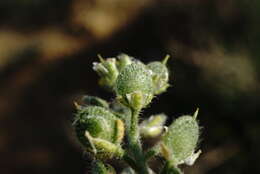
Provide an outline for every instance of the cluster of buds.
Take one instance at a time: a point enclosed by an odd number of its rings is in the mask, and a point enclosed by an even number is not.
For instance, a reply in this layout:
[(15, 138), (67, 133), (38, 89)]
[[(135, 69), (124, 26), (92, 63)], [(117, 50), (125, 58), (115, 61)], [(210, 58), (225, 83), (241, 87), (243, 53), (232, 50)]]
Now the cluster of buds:
[(166, 91), (169, 86), (168, 82), (169, 78), (169, 73), (166, 64), (169, 57), (170, 56), (166, 56), (162, 62), (157, 61), (151, 62), (146, 65), (139, 61), (125, 54), (121, 54), (116, 57), (104, 59), (99, 55), (100, 62), (93, 62), (93, 69), (99, 74), (100, 78), (99, 82), (101, 86), (104, 86), (116, 92), (118, 99), (124, 104), (134, 109), (139, 110), (143, 108), (149, 104), (154, 96)]
[(99, 55), (98, 55), (100, 62), (94, 62), (93, 65), (93, 70), (97, 72), (100, 77), (99, 83), (100, 85), (108, 88), (109, 89), (113, 90), (115, 83), (120, 71), (126, 66), (130, 64), (131, 64), (134, 59), (125, 54), (121, 54), (114, 58), (110, 58), (104, 59)]
[[(112, 167), (103, 164), (100, 160), (104, 160), (113, 158), (124, 159), (131, 166), (124, 169), (121, 173), (139, 173), (152, 174), (154, 173), (147, 163), (149, 156), (160, 155), (166, 160), (166, 164), (161, 173), (181, 173), (178, 165), (183, 164), (192, 165), (201, 153), (201, 151), (196, 149), (199, 138), (199, 127), (197, 119), (198, 109), (193, 116), (185, 115), (178, 118), (169, 126), (164, 126), (168, 117), (164, 114), (159, 114), (153, 115), (149, 118), (144, 120), (139, 124), (138, 120), (140, 111), (149, 105), (154, 97), (166, 91), (169, 86), (169, 72), (166, 64), (170, 56), (166, 56), (162, 61), (155, 61), (145, 64), (125, 54), (121, 54), (113, 58), (104, 59), (99, 55), (100, 62), (93, 62), (93, 68), (100, 77), (99, 84), (113, 91), (116, 95), (115, 100), (109, 103), (99, 97), (87, 96), (83, 96), (83, 105), (76, 104), (77, 110), (74, 123), (75, 130), (78, 138), (85, 150), (96, 159), (92, 173), (115, 173)], [(155, 139), (158, 141), (146, 152), (142, 152), (141, 141), (140, 135), (144, 139)], [(128, 143), (132, 145), (125, 145)]]

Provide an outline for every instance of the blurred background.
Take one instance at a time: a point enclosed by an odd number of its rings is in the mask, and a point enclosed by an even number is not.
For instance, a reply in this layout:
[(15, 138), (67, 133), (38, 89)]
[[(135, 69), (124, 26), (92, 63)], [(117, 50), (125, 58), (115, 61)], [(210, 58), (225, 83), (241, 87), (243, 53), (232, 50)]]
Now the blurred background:
[(143, 113), (143, 117), (162, 112), (170, 116), (170, 120), (184, 114), (193, 113), (198, 106), (200, 108), (199, 119), (202, 127), (200, 148), (204, 151), (193, 167), (184, 167), (186, 174), (227, 174), (260, 173), (260, 71), (260, 18), (260, 1), (232, 0), (55, 0), (0, 0), (0, 170), (1, 174), (49, 174), (66, 173), (81, 174), (88, 173), (90, 162), (84, 155), (75, 137), (71, 126), (74, 110), (73, 101), (77, 100), (84, 94), (100, 96), (108, 99), (115, 96), (96, 86), (98, 77), (92, 69), (92, 62), (97, 60), (98, 52), (104, 57), (111, 57), (123, 52), (140, 59), (145, 62), (160, 60), (167, 54), (172, 55), (169, 64), (172, 86), (167, 92), (156, 98), (149, 108)]

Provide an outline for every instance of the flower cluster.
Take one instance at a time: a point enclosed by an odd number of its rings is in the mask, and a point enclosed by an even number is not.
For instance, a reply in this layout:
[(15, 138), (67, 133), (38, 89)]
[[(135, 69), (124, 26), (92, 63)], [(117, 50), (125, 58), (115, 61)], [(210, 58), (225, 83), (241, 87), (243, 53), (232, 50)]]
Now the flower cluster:
[[(100, 98), (91, 96), (83, 96), (81, 105), (75, 103), (77, 110), (73, 124), (79, 141), (82, 145), (85, 151), (92, 156), (94, 160), (92, 173), (100, 173), (107, 174), (116, 172), (109, 164), (102, 163), (109, 159), (116, 158), (125, 162), (130, 166), (126, 168), (120, 173), (139, 173), (150, 174), (154, 173), (153, 169), (149, 167), (148, 162), (152, 157), (157, 155), (162, 156), (165, 160), (164, 167), (162, 167), (161, 174), (176, 173), (182, 173), (178, 167), (181, 164), (192, 165), (201, 153), (200, 149), (195, 153), (199, 137), (199, 127), (197, 119), (198, 110), (191, 116), (187, 115), (177, 118), (169, 127), (165, 126), (167, 118), (166, 114), (159, 114), (153, 115), (139, 123), (139, 119), (141, 110), (148, 106), (154, 97), (166, 91), (169, 86), (169, 72), (166, 64), (170, 56), (166, 56), (162, 61), (156, 61), (145, 64), (138, 60), (125, 54), (121, 54), (116, 57), (105, 59), (99, 56), (100, 62), (93, 62), (93, 68), (100, 77), (99, 84), (108, 89), (116, 94), (116, 98), (110, 103)], [(144, 149), (142, 142), (143, 139), (156, 139), (157, 141), (148, 149)]]

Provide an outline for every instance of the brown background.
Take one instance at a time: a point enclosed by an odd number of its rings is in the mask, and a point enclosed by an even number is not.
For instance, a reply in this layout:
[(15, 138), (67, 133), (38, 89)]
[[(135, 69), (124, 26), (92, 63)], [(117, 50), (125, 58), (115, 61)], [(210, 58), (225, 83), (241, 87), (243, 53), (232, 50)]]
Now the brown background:
[(170, 54), (172, 58), (169, 63), (172, 87), (167, 92), (155, 99), (152, 105), (143, 113), (144, 117), (157, 113), (163, 112), (170, 116), (169, 121), (183, 114), (193, 113), (196, 107), (200, 108), (199, 118), (202, 129), (200, 148), (204, 152), (194, 166), (185, 168), (186, 174), (220, 174), (259, 173), (260, 147), (259, 91), (260, 43), (260, 27), (259, 23), (260, 3), (256, 1), (227, 0), (92, 0), (0, 0), (0, 174), (7, 174), (48, 174), (66, 173), (83, 174), (90, 168), (89, 159), (84, 156), (74, 136), (71, 125), (74, 110), (72, 102), (84, 94), (95, 95), (109, 99), (114, 96), (97, 87), (97, 76), (92, 70), (92, 62), (97, 60), (96, 56), (99, 52), (104, 57), (111, 57), (123, 52), (140, 59), (145, 62), (162, 59), (166, 54)]

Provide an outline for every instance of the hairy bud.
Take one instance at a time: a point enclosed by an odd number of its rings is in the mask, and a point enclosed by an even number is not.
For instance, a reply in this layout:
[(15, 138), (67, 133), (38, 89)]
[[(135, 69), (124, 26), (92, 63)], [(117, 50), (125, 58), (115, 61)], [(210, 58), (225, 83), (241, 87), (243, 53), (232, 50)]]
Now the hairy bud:
[[(174, 165), (176, 166), (185, 162), (185, 160), (191, 158), (192, 154), (193, 155), (198, 142), (199, 134), (199, 127), (196, 119), (195, 116), (182, 116), (177, 119), (172, 123), (168, 129), (167, 133), (164, 135), (161, 146), (161, 154)], [(199, 157), (196, 153), (195, 156)]]
[(151, 62), (146, 66), (152, 71), (152, 75), (154, 87), (154, 94), (158, 95), (159, 94), (166, 91), (166, 90), (169, 86), (168, 82), (169, 78), (169, 74), (168, 70), (166, 66), (166, 63), (169, 57), (167, 55), (163, 62), (156, 61), (152, 62)]
[(139, 110), (147, 105), (151, 102), (153, 95), (153, 83), (151, 73), (146, 67), (145, 65), (139, 62), (134, 62), (131, 64), (126, 66), (120, 73), (116, 81), (115, 89), (119, 99), (120, 99), (122, 103), (132, 108), (132, 109)]
[(75, 128), (78, 138), (81, 143), (86, 149), (86, 151), (91, 153), (98, 157), (103, 158), (110, 158), (114, 156), (118, 157), (122, 155), (122, 150), (120, 146), (124, 135), (124, 123), (108, 110), (104, 108), (97, 106), (86, 106), (88, 107), (83, 107), (78, 110), (75, 120), (74, 124)]
[(100, 56), (99, 55), (100, 61), (100, 63), (96, 62), (93, 63), (93, 70), (95, 70), (99, 75), (101, 77), (99, 82), (101, 86), (105, 86), (112, 89), (117, 78), (119, 72), (118, 71), (116, 64), (116, 59), (114, 58), (109, 58), (105, 60)]

